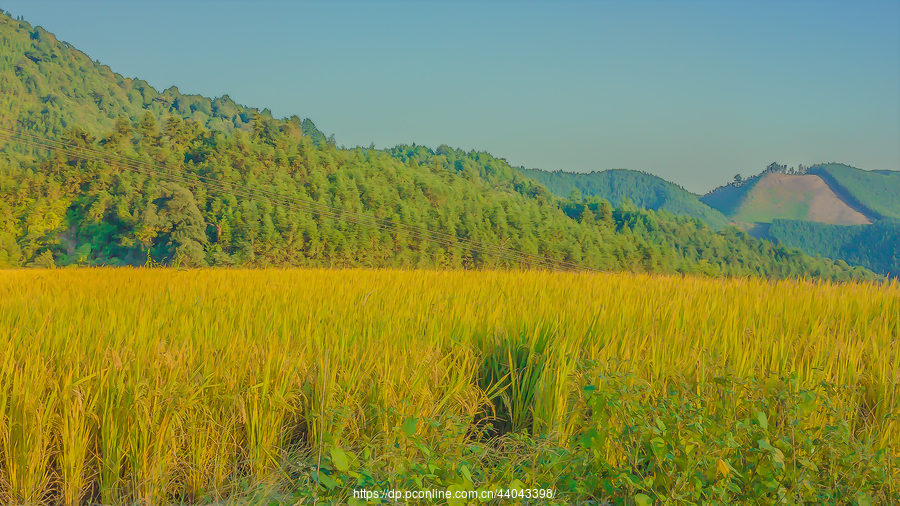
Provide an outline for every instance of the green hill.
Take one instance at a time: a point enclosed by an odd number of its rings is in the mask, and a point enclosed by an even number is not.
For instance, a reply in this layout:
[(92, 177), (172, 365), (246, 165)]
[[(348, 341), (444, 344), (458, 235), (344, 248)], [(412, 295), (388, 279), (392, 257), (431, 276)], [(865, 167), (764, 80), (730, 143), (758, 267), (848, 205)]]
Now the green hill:
[[(692, 219), (644, 210), (626, 204), (613, 208), (604, 201), (579, 202), (558, 198), (502, 160), (485, 153), (443, 147), (399, 146), (389, 150), (338, 148), (307, 120), (282, 119), (220, 99), (181, 96), (174, 88), (159, 94), (144, 82), (121, 77), (40, 29), (0, 15), (0, 37), (5, 41), (0, 79), (0, 125), (62, 140), (70, 148), (48, 152), (15, 142), (6, 144), (0, 155), (0, 267), (72, 265), (137, 265), (149, 262), (198, 266), (267, 265), (470, 268), (521, 265), (522, 260), (478, 245), (500, 245), (546, 259), (569, 262), (604, 270), (700, 273), (712, 275), (815, 276), (831, 279), (867, 278), (875, 274), (751, 238), (731, 227), (719, 233)], [(129, 165), (140, 162), (179, 172), (177, 177), (136, 171)], [(116, 155), (128, 157), (128, 164), (109, 158)]]
[(900, 221), (900, 171), (867, 171), (841, 164), (825, 164), (813, 166), (807, 172), (822, 177), (842, 198), (865, 213), (871, 215), (876, 219), (888, 218)]
[(537, 169), (521, 169), (524, 174), (547, 187), (552, 193), (560, 197), (567, 197), (576, 191), (585, 196), (594, 196), (602, 198), (617, 206), (629, 199), (638, 207), (653, 210), (664, 210), (676, 215), (683, 215), (700, 219), (714, 229), (721, 229), (728, 225), (728, 220), (723, 214), (700, 201), (699, 197), (674, 184), (653, 175), (631, 170), (611, 170), (587, 173), (573, 173), (558, 171), (549, 172)]
[(883, 275), (900, 278), (900, 222), (885, 220), (876, 221), (872, 225), (858, 226), (831, 225), (814, 222), (775, 220), (768, 231), (768, 236), (788, 246), (798, 248), (811, 255), (819, 255), (844, 261), (851, 265), (859, 265)]
[[(215, 99), (194, 95), (183, 95), (175, 87), (159, 92), (143, 80), (123, 77), (66, 43), (57, 40), (53, 34), (40, 27), (33, 27), (26, 21), (18, 21), (5, 14), (0, 16), (0, 38), (4, 47), (0, 57), (0, 127), (18, 127), (52, 137), (58, 137), (68, 128), (76, 126), (95, 136), (111, 130), (120, 116), (134, 122), (140, 120), (147, 111), (162, 122), (171, 116), (193, 120), (208, 129), (230, 132), (236, 129), (249, 131), (255, 115), (271, 118), (269, 110), (260, 111), (237, 104), (226, 95)], [(308, 119), (303, 124), (306, 131), (325, 140), (312, 123)]]
[(706, 194), (700, 197), (701, 202), (722, 213), (727, 218), (736, 214), (742, 202), (746, 196), (753, 188), (761, 175), (753, 176), (738, 183), (731, 183), (721, 186)]

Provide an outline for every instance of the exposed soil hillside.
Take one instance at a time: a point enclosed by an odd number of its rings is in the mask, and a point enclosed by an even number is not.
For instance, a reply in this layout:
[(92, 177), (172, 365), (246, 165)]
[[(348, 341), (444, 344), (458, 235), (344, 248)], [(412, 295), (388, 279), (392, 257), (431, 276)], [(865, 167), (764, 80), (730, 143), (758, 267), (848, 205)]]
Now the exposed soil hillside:
[(810, 167), (808, 173), (820, 176), (836, 193), (843, 200), (849, 205), (864, 214), (872, 221), (883, 219), (900, 220), (900, 172), (887, 170), (867, 171), (841, 164), (825, 164), (817, 166)]
[(850, 206), (837, 195), (819, 175), (792, 175), (776, 173), (766, 173), (746, 192), (731, 219), (737, 222), (771, 223), (775, 219), (811, 221), (829, 224), (850, 225), (872, 224), (870, 219)]

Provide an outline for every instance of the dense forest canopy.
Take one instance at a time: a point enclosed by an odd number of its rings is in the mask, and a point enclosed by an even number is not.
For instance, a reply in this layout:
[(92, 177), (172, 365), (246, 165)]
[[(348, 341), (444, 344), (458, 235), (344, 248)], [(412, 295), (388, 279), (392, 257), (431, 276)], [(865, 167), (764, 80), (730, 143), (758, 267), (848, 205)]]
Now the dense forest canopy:
[(40, 27), (32, 27), (27, 21), (14, 19), (7, 14), (0, 14), (0, 40), (4, 49), (0, 56), (0, 126), (22, 128), (55, 138), (69, 128), (78, 127), (95, 136), (111, 130), (120, 116), (138, 122), (147, 111), (164, 121), (169, 115), (191, 120), (209, 129), (222, 131), (249, 130), (254, 114), (271, 117), (271, 113), (241, 106), (226, 96), (212, 99), (197, 95), (184, 95), (175, 87), (159, 92), (143, 80), (123, 77), (66, 43), (57, 40), (53, 34)]
[(845, 226), (801, 221), (775, 220), (768, 231), (768, 236), (790, 247), (798, 248), (809, 254), (832, 258), (841, 259), (852, 265), (859, 265), (883, 275), (900, 278), (900, 222), (891, 220), (879, 220), (870, 225)]
[[(68, 132), (65, 142), (169, 166), (237, 187), (262, 188), (281, 195), (476, 240), (599, 269), (769, 276), (814, 275), (836, 278), (867, 276), (864, 271), (750, 238), (734, 228), (717, 233), (695, 219), (644, 210), (628, 204), (615, 208), (603, 199), (559, 200), (501, 160), (488, 154), (441, 147), (399, 146), (391, 150), (340, 149), (329, 143), (318, 144), (303, 133), (302, 123), (256, 117), (252, 133), (211, 131), (192, 121), (171, 117), (160, 126), (149, 111), (137, 124), (121, 119), (114, 130), (96, 139), (80, 129)], [(19, 264), (137, 265), (149, 261), (187, 265), (275, 265), (433, 267), (472, 267), (515, 264), (509, 260), (461, 246), (448, 248), (434, 242), (373, 229), (350, 221), (287, 208), (188, 183), (172, 183), (112, 164), (60, 153), (44, 156), (5, 158), (0, 169), (0, 188), (7, 260), (18, 259)]]
[(553, 194), (565, 198), (576, 192), (581, 195), (600, 197), (617, 206), (628, 200), (639, 207), (652, 210), (664, 210), (677, 215), (684, 215), (698, 218), (714, 229), (721, 229), (728, 225), (728, 220), (722, 213), (701, 202), (699, 197), (674, 184), (653, 175), (631, 170), (610, 170), (584, 174), (559, 171), (548, 172), (537, 169), (522, 169), (524, 174), (546, 186)]
[[(268, 112), (242, 107), (224, 97), (217, 99), (180, 95), (175, 88), (159, 93), (143, 82), (118, 76), (43, 30), (0, 15), (0, 31), (6, 50), (0, 59), (0, 125), (63, 141), (67, 149), (44, 150), (3, 136), (0, 163), (0, 266), (26, 266), (175, 264), (189, 266), (261, 266), (480, 267), (521, 265), (517, 260), (470, 246), (474, 240), (546, 258), (607, 270), (766, 276), (819, 276), (830, 279), (872, 278), (871, 272), (751, 238), (733, 227), (717, 232), (695, 218), (645, 210), (625, 201), (618, 207), (598, 197), (559, 198), (503, 161), (486, 153), (444, 147), (400, 146), (387, 150), (339, 148), (307, 119), (273, 119)], [(361, 224), (350, 212), (461, 239), (453, 244)], [(84, 155), (91, 150), (186, 172), (179, 181), (131, 169), (128, 163)], [(247, 196), (243, 187), (339, 210), (338, 214), (310, 211)]]

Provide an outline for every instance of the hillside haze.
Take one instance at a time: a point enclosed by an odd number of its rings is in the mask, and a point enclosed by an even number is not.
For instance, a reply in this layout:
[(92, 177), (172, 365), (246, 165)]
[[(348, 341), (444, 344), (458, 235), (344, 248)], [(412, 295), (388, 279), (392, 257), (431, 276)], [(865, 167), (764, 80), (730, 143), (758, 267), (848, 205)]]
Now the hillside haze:
[[(712, 275), (805, 276), (845, 279), (872, 277), (869, 271), (751, 238), (732, 228), (716, 232), (697, 218), (643, 209), (623, 200), (618, 207), (602, 199), (574, 200), (556, 197), (504, 161), (489, 154), (447, 147), (398, 146), (388, 150), (337, 148), (333, 138), (326, 139), (309, 120), (272, 118), (267, 112), (238, 105), (228, 99), (181, 95), (174, 87), (161, 93), (139, 80), (120, 76), (43, 30), (3, 14), (0, 25), (5, 50), (0, 61), (1, 125), (65, 143), (62, 149), (43, 150), (24, 138), (3, 134), (4, 149), (0, 167), (0, 264), (7, 266), (106, 265), (266, 266), (270, 265), (475, 268), (531, 265), (523, 255), (610, 271), (676, 272)], [(662, 184), (659, 210), (686, 194)], [(138, 162), (160, 168), (155, 173), (136, 169)], [(685, 209), (705, 209), (686, 198)], [(161, 176), (163, 168), (178, 177)]]

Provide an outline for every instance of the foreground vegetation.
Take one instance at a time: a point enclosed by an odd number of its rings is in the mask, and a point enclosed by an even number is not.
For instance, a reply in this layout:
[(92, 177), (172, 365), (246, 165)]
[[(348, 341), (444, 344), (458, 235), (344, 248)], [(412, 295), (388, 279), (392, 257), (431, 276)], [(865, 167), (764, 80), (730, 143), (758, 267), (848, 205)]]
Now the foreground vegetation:
[(900, 423), (897, 384), (900, 379), (900, 285), (893, 283), (832, 284), (825, 282), (498, 271), (56, 269), (0, 271), (0, 498), (3, 502), (81, 504), (232, 502), (355, 502), (352, 490), (489, 489), (497, 487), (555, 489), (554, 503), (588, 500), (618, 504), (888, 504), (900, 501)]

